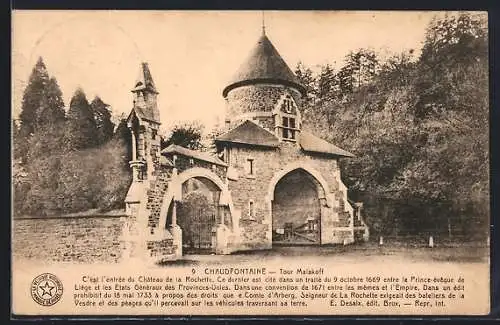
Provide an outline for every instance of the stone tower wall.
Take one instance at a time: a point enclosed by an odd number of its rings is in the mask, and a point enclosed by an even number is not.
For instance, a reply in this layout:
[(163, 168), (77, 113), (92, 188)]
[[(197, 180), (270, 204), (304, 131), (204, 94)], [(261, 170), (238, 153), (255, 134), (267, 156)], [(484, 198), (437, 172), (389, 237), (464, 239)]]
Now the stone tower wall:
[(260, 125), (274, 133), (274, 119), (271, 114), (276, 105), (282, 96), (287, 92), (291, 93), (299, 108), (302, 100), (299, 92), (292, 88), (280, 85), (268, 84), (255, 84), (236, 88), (230, 91), (226, 97), (227, 115), (230, 121), (230, 128), (234, 127), (247, 119), (253, 119), (259, 122)]

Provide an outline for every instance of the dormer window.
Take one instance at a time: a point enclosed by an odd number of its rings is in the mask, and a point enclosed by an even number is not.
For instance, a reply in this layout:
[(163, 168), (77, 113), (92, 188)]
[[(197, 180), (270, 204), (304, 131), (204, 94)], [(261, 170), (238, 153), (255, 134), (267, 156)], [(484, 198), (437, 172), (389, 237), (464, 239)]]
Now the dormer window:
[(295, 142), (298, 137), (298, 132), (300, 132), (301, 119), (300, 112), (298, 108), (296, 103), (290, 93), (285, 93), (278, 102), (273, 111), (275, 119), (275, 135), (281, 139), (287, 141)]

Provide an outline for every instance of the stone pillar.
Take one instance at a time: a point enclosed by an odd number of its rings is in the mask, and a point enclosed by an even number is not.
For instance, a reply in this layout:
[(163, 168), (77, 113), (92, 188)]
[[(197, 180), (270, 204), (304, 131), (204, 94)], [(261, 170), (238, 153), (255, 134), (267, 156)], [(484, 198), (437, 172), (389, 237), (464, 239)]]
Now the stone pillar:
[[(177, 168), (173, 167), (172, 176), (169, 186), (172, 186), (173, 191), (172, 208), (171, 223), (169, 227), (168, 227), (171, 234), (173, 238), (173, 243), (176, 247), (175, 252), (175, 257), (181, 257), (183, 253), (182, 250), (182, 230), (177, 223), (177, 202), (181, 199), (182, 195), (182, 188), (178, 181), (178, 173)], [(174, 167), (176, 162), (176, 157), (174, 154)]]
[(230, 252), (228, 245), (228, 238), (230, 234), (230, 230), (225, 224), (225, 215), (226, 211), (223, 207), (219, 205), (218, 208), (218, 213), (220, 216), (220, 221), (215, 227), (215, 243), (213, 243), (215, 250), (216, 254), (229, 254)]
[(132, 170), (133, 178), (133, 182), (141, 181), (143, 177), (140, 175), (142, 171), (144, 166), (144, 162), (138, 160), (137, 157), (137, 150), (138, 152), (137, 145), (137, 139), (135, 131), (130, 123), (129, 125), (128, 123), (128, 128), (129, 128), (131, 132), (132, 144), (132, 158), (129, 164)]
[(143, 176), (140, 175), (143, 169), (143, 166), (146, 164), (142, 161), (132, 160), (134, 161), (130, 161), (129, 164), (132, 169), (133, 177), (133, 182), (135, 182), (142, 181), (143, 177)]
[(132, 142), (132, 161), (135, 161), (137, 158), (137, 145), (135, 133), (133, 129), (131, 128), (130, 127), (131, 132)]
[(169, 228), (171, 234), (173, 238), (173, 245), (175, 245), (175, 256), (177, 257), (181, 257), (183, 253), (182, 252), (182, 229), (178, 226), (177, 221), (177, 202), (174, 197), (174, 199), (172, 202), (173, 207), (172, 208), (171, 224)]
[(174, 199), (172, 203), (173, 205), (171, 220), (171, 225), (173, 226), (177, 226), (177, 213), (176, 215), (177, 207), (177, 201)]
[(322, 245), (334, 243), (334, 230), (333, 230), (336, 217), (336, 213), (335, 208), (329, 206), (327, 198), (320, 198), (320, 242)]

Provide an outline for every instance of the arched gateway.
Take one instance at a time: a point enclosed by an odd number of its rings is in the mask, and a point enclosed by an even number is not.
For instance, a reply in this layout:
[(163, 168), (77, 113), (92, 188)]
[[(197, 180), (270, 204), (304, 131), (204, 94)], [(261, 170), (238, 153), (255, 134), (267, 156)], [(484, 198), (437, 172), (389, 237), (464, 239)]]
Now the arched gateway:
[(291, 171), (286, 174), (274, 185), (273, 198), (271, 205), (272, 215), (272, 241), (273, 245), (300, 245), (321, 244), (321, 205), (324, 204), (325, 194), (324, 188), (316, 178), (302, 168), (298, 168)]
[(219, 247), (218, 242), (221, 238), (216, 234), (220, 228), (231, 232), (233, 228), (233, 221), (231, 217), (230, 204), (227, 199), (227, 185), (221, 180), (219, 176), (209, 169), (198, 167), (191, 167), (179, 174), (175, 175), (176, 169), (162, 201), (162, 206), (160, 212), (159, 226), (165, 231), (175, 232), (176, 226), (181, 235), (177, 240), (176, 245), (183, 247), (179, 251), (184, 254), (189, 253), (210, 253), (217, 252)]
[(142, 64), (140, 74), (132, 90), (134, 97), (133, 108), (128, 119), (128, 124), (132, 134), (132, 160), (133, 180), (126, 199), (127, 211), (130, 216), (129, 237), (141, 242), (130, 247), (146, 247), (145, 254), (157, 261), (181, 256), (190, 252), (213, 252), (223, 254), (244, 250), (269, 249), (274, 245), (297, 244), (345, 244), (367, 238), (368, 230), (362, 219), (361, 204), (352, 204), (347, 198), (347, 190), (340, 177), (339, 160), (353, 155), (303, 129), (301, 106), (305, 88), (289, 68), (267, 36), (262, 34), (247, 60), (240, 68), (222, 93), (227, 105), (225, 127), (215, 139), (214, 153), (202, 152), (173, 145), (162, 149), (158, 133), (160, 122), (156, 98), (158, 93), (147, 64)]

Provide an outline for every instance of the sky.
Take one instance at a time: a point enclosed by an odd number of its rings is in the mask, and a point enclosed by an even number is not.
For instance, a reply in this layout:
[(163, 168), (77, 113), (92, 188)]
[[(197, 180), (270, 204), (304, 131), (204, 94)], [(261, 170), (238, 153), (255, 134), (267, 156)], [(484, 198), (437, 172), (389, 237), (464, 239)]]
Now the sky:
[[(166, 130), (179, 121), (199, 121), (205, 125), (205, 132), (222, 120), (225, 106), (221, 92), (238, 68), (243, 63), (260, 36), (263, 15), (261, 11), (15, 11), (12, 18), (12, 42), (13, 118), (19, 114), (23, 92), (32, 69), (40, 55), (43, 59), (50, 75), (57, 78), (67, 106), (75, 90), (81, 86), (90, 101), (96, 94), (110, 105), (115, 115), (128, 114), (132, 107), (132, 95), (130, 91), (138, 75), (141, 61), (148, 63), (159, 94), (158, 102), (161, 116), (162, 128)], [(313, 68), (328, 63), (339, 66), (348, 52), (361, 48), (370, 48), (383, 53), (399, 53), (404, 50), (414, 49), (417, 56), (424, 40), (425, 28), (436, 12), (404, 12), (290, 11), (265, 11), (264, 18), (267, 35), (292, 70), (299, 61)]]

